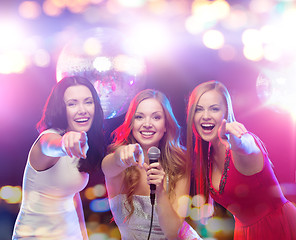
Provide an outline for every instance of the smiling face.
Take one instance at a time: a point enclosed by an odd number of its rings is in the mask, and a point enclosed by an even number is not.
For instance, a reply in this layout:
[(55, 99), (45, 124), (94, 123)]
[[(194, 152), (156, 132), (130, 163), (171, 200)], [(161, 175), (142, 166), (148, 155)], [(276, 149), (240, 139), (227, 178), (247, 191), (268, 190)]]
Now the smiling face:
[(157, 100), (153, 98), (149, 98), (144, 100), (140, 102), (134, 115), (132, 133), (137, 142), (141, 145), (143, 149), (147, 150), (151, 147), (154, 146), (158, 147), (160, 141), (164, 135), (166, 131), (165, 122), (165, 115), (161, 104)]
[(211, 90), (206, 92), (202, 95), (197, 103), (194, 116), (194, 124), (197, 131), (201, 138), (209, 143), (218, 139), (218, 130), (220, 126), (222, 121), (226, 116), (226, 105), (224, 99), (221, 94), (215, 90)]
[(64, 101), (66, 106), (67, 118), (68, 126), (67, 131), (83, 131), (87, 132), (90, 128), (92, 124), (94, 116), (95, 111), (95, 107), (93, 98), (90, 90), (86, 86), (82, 85), (75, 85), (67, 88), (64, 94)]

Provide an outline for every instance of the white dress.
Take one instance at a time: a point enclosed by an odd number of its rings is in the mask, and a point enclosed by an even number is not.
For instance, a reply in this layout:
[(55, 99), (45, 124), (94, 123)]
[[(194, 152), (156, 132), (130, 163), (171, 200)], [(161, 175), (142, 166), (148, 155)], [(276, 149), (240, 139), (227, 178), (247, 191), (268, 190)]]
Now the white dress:
[(46, 133), (61, 133), (52, 129), (50, 129), (43, 132), (34, 143), (30, 150), (23, 178), (22, 201), (20, 209), (14, 228), (12, 239), (14, 240), (18, 239), (59, 240), (81, 240), (82, 238), (79, 222), (73, 199), (74, 195), (84, 189), (88, 182), (89, 174), (84, 172), (79, 172), (77, 165), (80, 159), (66, 156), (60, 158), (54, 166), (49, 169), (42, 171), (36, 171), (30, 164), (30, 155), (32, 148), (36, 143), (40, 136)]

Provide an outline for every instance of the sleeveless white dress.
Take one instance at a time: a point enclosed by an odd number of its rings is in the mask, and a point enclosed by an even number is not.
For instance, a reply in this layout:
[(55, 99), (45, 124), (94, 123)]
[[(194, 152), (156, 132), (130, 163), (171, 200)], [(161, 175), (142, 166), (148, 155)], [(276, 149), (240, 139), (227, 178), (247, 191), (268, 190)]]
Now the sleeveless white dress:
[(89, 178), (89, 174), (84, 172), (79, 172), (77, 165), (80, 159), (66, 156), (60, 158), (54, 166), (49, 169), (42, 171), (36, 171), (30, 164), (30, 154), (32, 149), (42, 134), (49, 133), (61, 133), (58, 131), (50, 129), (41, 133), (38, 138), (34, 143), (30, 150), (23, 178), (22, 194), (22, 201), (20, 209), (14, 228), (12, 240), (22, 239), (27, 240), (34, 239), (43, 240), (83, 240), (81, 232), (78, 218), (73, 199), (74, 195), (84, 189), (88, 182)]

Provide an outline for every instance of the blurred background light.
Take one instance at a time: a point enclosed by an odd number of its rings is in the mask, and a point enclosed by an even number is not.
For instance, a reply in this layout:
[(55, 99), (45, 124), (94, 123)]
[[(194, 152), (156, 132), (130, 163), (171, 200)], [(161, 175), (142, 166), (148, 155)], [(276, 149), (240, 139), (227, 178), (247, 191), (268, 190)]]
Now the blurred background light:
[[(89, 0), (69, 1), (45, 0), (42, 4), (36, 1), (23, 1), (19, 3), (18, 9), (19, 17), (28, 20), (39, 19), (45, 15), (54, 18), (59, 18), (70, 12), (75, 15), (83, 17), (84, 21), (101, 25), (102, 22), (121, 23), (117, 27), (127, 34), (129, 51), (139, 54), (148, 59), (155, 59), (165, 55), (172, 50), (176, 36), (184, 31), (202, 38), (205, 47), (213, 49), (221, 49), (219, 55), (222, 61), (232, 61), (241, 55), (247, 60), (257, 62), (265, 60), (272, 62), (283, 61), (287, 58), (295, 59), (296, 51), (295, 43), (296, 37), (295, 31), (291, 31), (296, 21), (296, 4), (292, 1), (282, 1), (254, 0), (246, 4), (242, 3), (232, 4), (225, 0), (209, 0), (186, 2), (174, 1), (170, 4), (164, 0), (136, 0), (128, 1), (124, 0), (116, 1)], [(21, 27), (19, 22), (14, 19), (11, 21), (1, 21), (0, 31), (5, 33), (0, 40), (0, 51), (1, 59), (8, 59), (1, 71), (5, 74), (14, 73), (22, 73), (32, 64), (41, 67), (48, 67), (54, 59), (45, 53), (50, 51), (48, 43), (34, 42), (27, 44), (38, 36), (24, 36), (31, 34)], [(94, 38), (89, 38), (82, 44), (87, 54), (98, 55), (102, 48), (101, 43)], [(68, 30), (63, 30), (50, 42), (60, 47), (72, 36)], [(170, 20), (173, 16), (178, 17), (183, 24), (175, 25), (170, 24)], [(240, 42), (236, 41), (240, 36), (243, 44), (242, 50), (238, 49)], [(36, 49), (42, 49), (42, 52), (32, 52), (32, 47), (37, 45)], [(10, 63), (15, 59), (19, 64), (13, 68)], [(14, 50), (20, 53), (9, 53)], [(138, 8), (138, 12), (132, 11)], [(80, 36), (81, 33), (74, 33)]]
[(250, 1), (249, 7), (252, 12), (259, 13), (259, 14), (264, 13), (268, 13), (270, 10), (271, 12), (274, 7), (274, 2), (269, 0), (254, 0)]
[(204, 204), (199, 207), (191, 207), (190, 215), (189, 215), (192, 220), (196, 221), (200, 221), (212, 217), (214, 209), (212, 205), (209, 203), (205, 203), (207, 204)]
[(15, 48), (19, 48), (21, 47), (24, 36), (25, 38), (23, 29), (22, 31), (22, 27), (17, 21), (10, 19), (0, 19), (0, 30), (1, 34), (0, 43), (0, 52), (5, 51), (14, 50)]
[(44, 49), (38, 49), (34, 54), (33, 60), (36, 66), (41, 67), (48, 67), (50, 63), (51, 59), (50, 53)]
[(104, 184), (97, 184), (97, 185), (90, 187), (86, 188), (84, 192), (85, 197), (89, 200), (94, 200), (92, 199), (100, 198), (106, 195), (106, 188)]
[(222, 33), (220, 31), (216, 30), (210, 30), (206, 32), (205, 32), (203, 36), (203, 42), (205, 46), (211, 49), (219, 49), (223, 47), (224, 43), (224, 37)]
[(147, 1), (148, 0), (118, 0), (119, 4), (120, 4), (125, 7), (133, 7), (133, 8), (137, 7), (141, 7), (145, 5)]
[(259, 44), (255, 45), (245, 45), (243, 49), (243, 52), (246, 59), (253, 61), (259, 61), (263, 59), (263, 56), (264, 54), (262, 46)]
[(142, 21), (139, 23), (135, 23), (133, 27), (127, 31), (127, 36), (129, 40), (127, 48), (131, 53), (138, 54), (142, 56), (148, 58), (152, 58), (150, 57), (156, 58), (164, 54), (169, 51), (171, 42), (173, 37), (169, 31), (169, 26), (163, 22), (159, 22), (153, 21), (150, 19), (146, 21)]
[(27, 61), (24, 55), (22, 55), (22, 53), (16, 50), (12, 50), (7, 53), (3, 54), (0, 54), (0, 73), (5, 74), (16, 73), (20, 73), (24, 72), (25, 69), (27, 64)]
[(85, 189), (84, 194), (86, 199), (91, 200), (96, 199), (96, 195), (94, 193), (93, 187), (87, 187), (89, 188)]
[(18, 186), (15, 187), (11, 186), (2, 186), (0, 190), (0, 197), (8, 203), (13, 204), (22, 202), (21, 201), (22, 194), (21, 192), (21, 188)]
[(42, 11), (41, 7), (39, 3), (35, 1), (24, 1), (20, 3), (19, 8), (19, 14), (24, 18), (31, 19), (35, 19), (39, 17), (41, 15)]
[(254, 46), (261, 45), (262, 43), (262, 41), (260, 33), (257, 29), (248, 29), (244, 31), (242, 35), (242, 41), (244, 45)]
[(91, 201), (89, 205), (90, 209), (94, 212), (105, 212), (110, 211), (110, 208), (108, 198), (105, 198), (101, 199), (95, 199)]
[[(56, 2), (49, 0), (45, 0), (43, 3), (43, 10), (45, 14), (52, 17), (58, 16), (63, 12), (64, 4), (63, 6), (64, 1), (54, 1)], [(58, 3), (62, 3), (62, 5), (57, 5)]]
[(101, 42), (97, 39), (93, 37), (89, 37), (91, 38), (86, 39), (84, 43), (83, 42), (83, 47), (84, 51), (86, 54), (95, 56), (96, 55), (100, 55), (102, 52), (102, 46)]
[(232, 224), (233, 224), (231, 220), (223, 219), (218, 217), (214, 217), (210, 219), (209, 218), (206, 228), (209, 232), (213, 233), (226, 232), (232, 231), (233, 227)]
[(94, 195), (97, 197), (101, 197), (105, 196), (107, 192), (106, 188), (104, 184), (98, 184), (93, 187)]
[(206, 202), (205, 197), (201, 195), (194, 195), (192, 198), (192, 205), (196, 207), (202, 207)]
[(190, 211), (188, 211), (188, 207), (190, 210), (191, 202), (191, 196), (187, 195), (182, 195), (184, 196), (179, 197), (178, 202), (178, 212), (179, 216), (184, 217), (184, 218), (188, 217)]
[(93, 62), (93, 66), (98, 72), (102, 72), (111, 70), (112, 64), (110, 60), (111, 59), (109, 59), (105, 57), (96, 57), (94, 61)]
[(235, 31), (239, 30), (246, 26), (248, 24), (249, 16), (248, 12), (240, 5), (238, 4), (231, 6), (231, 7), (230, 11), (227, 17), (221, 21), (221, 24), (226, 30)]

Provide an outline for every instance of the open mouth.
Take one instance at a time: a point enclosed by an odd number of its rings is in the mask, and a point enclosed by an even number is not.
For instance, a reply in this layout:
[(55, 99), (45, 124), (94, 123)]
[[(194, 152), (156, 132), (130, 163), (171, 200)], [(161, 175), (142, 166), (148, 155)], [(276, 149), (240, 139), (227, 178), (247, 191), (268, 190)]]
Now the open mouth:
[(89, 118), (78, 118), (80, 119), (76, 119), (75, 122), (80, 123), (84, 123), (88, 122)]
[(216, 126), (214, 124), (204, 123), (206, 124), (201, 124), (201, 126), (204, 130), (209, 131), (210, 131)]
[(148, 136), (146, 137), (151, 136), (155, 134), (155, 132), (147, 131), (140, 131), (140, 133), (144, 136)]

